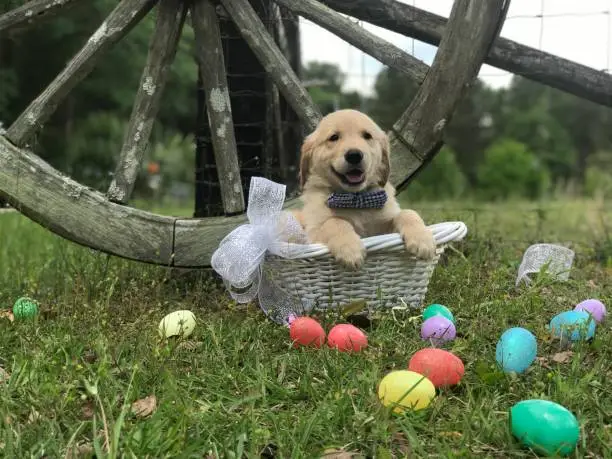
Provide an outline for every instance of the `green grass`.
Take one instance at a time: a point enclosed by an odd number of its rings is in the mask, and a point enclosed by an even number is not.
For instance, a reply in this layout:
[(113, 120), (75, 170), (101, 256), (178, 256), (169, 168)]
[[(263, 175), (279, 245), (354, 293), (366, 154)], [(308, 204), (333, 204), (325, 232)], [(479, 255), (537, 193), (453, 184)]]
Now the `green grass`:
[[(426, 301), (447, 304), (457, 319), (458, 337), (450, 347), (466, 364), (466, 375), (459, 387), (441, 391), (430, 409), (401, 416), (393, 416), (377, 402), (376, 385), (389, 370), (406, 368), (410, 356), (425, 345), (419, 340), (419, 310), (380, 314), (376, 328), (369, 331), (370, 346), (363, 354), (347, 355), (328, 350), (292, 350), (286, 329), (267, 321), (255, 305), (235, 305), (209, 273), (184, 273), (129, 262), (72, 245), (16, 214), (0, 214), (0, 304), (7, 310), (19, 296), (30, 295), (40, 301), (43, 311), (36, 322), (0, 320), (0, 366), (10, 373), (10, 379), (0, 384), (0, 458), (63, 457), (78, 445), (81, 452), (67, 457), (85, 457), (88, 446), (98, 451), (98, 457), (261, 457), (320, 457), (326, 448), (356, 452), (368, 457), (534, 457), (513, 440), (508, 430), (508, 410), (514, 403), (527, 398), (546, 398), (562, 404), (575, 413), (581, 425), (581, 440), (574, 457), (612, 457), (612, 355), (610, 322), (598, 327), (595, 341), (577, 346), (569, 363), (554, 363), (550, 357), (560, 350), (544, 329), (551, 317), (584, 299), (597, 296), (610, 306), (612, 298), (611, 270), (606, 265), (612, 254), (606, 230), (610, 214), (602, 215), (591, 202), (553, 203), (544, 208), (545, 219), (526, 204), (487, 206), (477, 212), (461, 210), (454, 204), (422, 206), (428, 221), (464, 219), (472, 231), (468, 241), (447, 252), (433, 277)], [(528, 288), (514, 288), (518, 263), (528, 243), (535, 241), (574, 241), (577, 255), (569, 283), (556, 283), (543, 279)], [(500, 374), (494, 366), (495, 343), (503, 331), (510, 326), (525, 326), (537, 334), (542, 362), (534, 364), (528, 373), (517, 377)], [(200, 321), (188, 342), (160, 342), (156, 329), (163, 315), (177, 309), (191, 309)], [(150, 395), (157, 397), (157, 410), (143, 419), (131, 414), (131, 403)], [(323, 318), (327, 329), (338, 319), (330, 315)], [(105, 446), (106, 429), (110, 444)]]

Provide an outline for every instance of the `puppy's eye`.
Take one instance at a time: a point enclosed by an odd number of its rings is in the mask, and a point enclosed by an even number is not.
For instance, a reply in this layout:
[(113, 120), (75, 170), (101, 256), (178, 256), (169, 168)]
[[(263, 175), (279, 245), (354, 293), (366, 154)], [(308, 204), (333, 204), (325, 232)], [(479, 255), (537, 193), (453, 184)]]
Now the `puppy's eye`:
[(338, 141), (339, 139), (339, 135), (337, 133), (333, 133), (328, 139), (329, 141), (334, 142)]
[(372, 139), (372, 135), (369, 132), (365, 131), (362, 134), (363, 138), (367, 140), (371, 140)]

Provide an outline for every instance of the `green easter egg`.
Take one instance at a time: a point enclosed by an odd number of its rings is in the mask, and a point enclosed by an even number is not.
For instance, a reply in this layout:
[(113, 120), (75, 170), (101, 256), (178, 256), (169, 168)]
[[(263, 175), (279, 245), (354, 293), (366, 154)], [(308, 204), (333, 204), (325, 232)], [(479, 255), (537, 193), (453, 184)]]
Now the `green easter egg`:
[(511, 433), (524, 445), (542, 454), (567, 456), (573, 452), (578, 443), (580, 431), (578, 421), (572, 413), (561, 405), (550, 401), (533, 399), (522, 401), (514, 405), (510, 411)]
[(443, 316), (454, 324), (455, 322), (454, 318), (452, 313), (447, 307), (440, 304), (432, 304), (426, 308), (423, 312), (423, 319), (424, 321), (434, 316)]
[(15, 303), (13, 307), (13, 314), (16, 319), (27, 319), (35, 317), (38, 314), (39, 310), (37, 303), (33, 300), (27, 297), (23, 297), (18, 299)]

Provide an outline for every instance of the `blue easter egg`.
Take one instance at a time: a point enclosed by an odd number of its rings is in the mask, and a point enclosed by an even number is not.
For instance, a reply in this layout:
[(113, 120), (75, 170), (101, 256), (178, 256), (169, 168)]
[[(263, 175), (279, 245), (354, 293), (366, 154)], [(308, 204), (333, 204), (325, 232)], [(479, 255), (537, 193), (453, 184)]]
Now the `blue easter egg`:
[(572, 310), (563, 312), (555, 316), (551, 321), (549, 327), (554, 337), (563, 339), (564, 338), (573, 341), (578, 341), (584, 339), (589, 339), (593, 337), (595, 333), (596, 325), (595, 321), (588, 312)]
[(515, 327), (507, 330), (503, 333), (496, 346), (496, 360), (501, 367), (506, 372), (511, 372), (522, 373), (532, 364), (536, 357), (537, 353), (537, 341), (534, 335), (529, 331), (523, 328)]

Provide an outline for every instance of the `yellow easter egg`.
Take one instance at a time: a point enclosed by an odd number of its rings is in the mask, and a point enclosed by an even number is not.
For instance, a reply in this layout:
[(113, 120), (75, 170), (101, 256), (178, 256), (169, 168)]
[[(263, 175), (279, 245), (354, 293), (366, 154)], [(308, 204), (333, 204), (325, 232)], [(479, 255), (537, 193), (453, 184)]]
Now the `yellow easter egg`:
[(191, 311), (185, 310), (178, 310), (167, 315), (162, 319), (159, 325), (159, 330), (160, 336), (167, 338), (173, 336), (181, 335), (183, 337), (188, 337), (194, 330), (196, 323), (196, 317)]
[(412, 371), (404, 370), (398, 370), (390, 373), (385, 376), (380, 383), (378, 391), (379, 398), (385, 407), (394, 407), (393, 411), (400, 414), (406, 410), (419, 410), (428, 407), (435, 395), (435, 388), (433, 383), (427, 378), (422, 375)]

